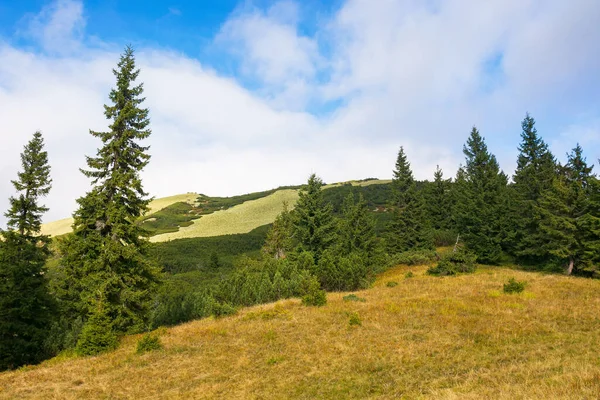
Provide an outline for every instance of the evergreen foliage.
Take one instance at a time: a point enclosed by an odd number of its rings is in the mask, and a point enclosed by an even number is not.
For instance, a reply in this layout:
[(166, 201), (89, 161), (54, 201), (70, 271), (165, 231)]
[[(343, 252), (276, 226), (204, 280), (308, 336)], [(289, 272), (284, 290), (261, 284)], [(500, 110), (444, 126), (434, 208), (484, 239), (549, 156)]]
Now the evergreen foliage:
[(402, 146), (398, 153), (395, 170), (393, 172), (393, 200), (391, 207), (393, 213), (393, 217), (388, 227), (387, 237), (387, 242), (388, 252), (393, 253), (403, 252), (412, 249), (433, 249), (433, 243), (432, 233), (426, 213), (424, 200), (422, 194), (418, 192), (416, 186), (409, 163)]
[(474, 126), (463, 150), (466, 157), (466, 164), (464, 168), (459, 169), (455, 187), (455, 214), (457, 229), (469, 249), (476, 254), (479, 262), (495, 264), (499, 262), (503, 254), (502, 248), (509, 223), (507, 213), (508, 202), (507, 183), (507, 176), (501, 171), (494, 155), (489, 153), (483, 137)]
[[(140, 71), (136, 69), (133, 48), (127, 47), (113, 72), (116, 78), (116, 87), (108, 94), (112, 104), (105, 106), (105, 117), (112, 121), (107, 132), (89, 132), (102, 141), (102, 147), (98, 149), (96, 157), (87, 157), (88, 170), (82, 170), (83, 174), (92, 179), (92, 190), (78, 200), (79, 207), (74, 216), (73, 234), (61, 242), (62, 263), (65, 280), (60, 294), (66, 315), (79, 316), (88, 319), (82, 332), (83, 336), (96, 332), (90, 324), (103, 323), (98, 327), (103, 333), (107, 326), (116, 333), (141, 331), (147, 327), (149, 304), (154, 289), (159, 279), (157, 269), (147, 256), (147, 242), (145, 231), (136, 224), (136, 220), (146, 212), (149, 200), (143, 189), (139, 174), (149, 161), (148, 148), (140, 145), (138, 141), (148, 138), (151, 133), (149, 127), (148, 109), (141, 108), (143, 84), (134, 85)], [(91, 341), (100, 345), (111, 342), (103, 340)], [(102, 304), (102, 315), (96, 314)]]
[(265, 243), (263, 247), (263, 252), (275, 258), (275, 259), (284, 258), (293, 250), (294, 245), (292, 236), (293, 234), (293, 217), (292, 213), (289, 209), (287, 202), (284, 202), (282, 211), (276, 218), (272, 226), (267, 235)]
[(41, 133), (37, 131), (25, 147), (21, 155), (22, 169), (18, 174), (18, 179), (12, 182), (19, 196), (10, 198), (10, 208), (5, 215), (8, 219), (8, 231), (0, 231), (0, 370), (13, 368), (40, 361), (48, 355), (45, 344), (52, 320), (53, 302), (49, 294), (45, 277), (45, 262), (50, 254), (48, 237), (40, 235), (41, 216), (48, 209), (39, 203), (40, 198), (46, 196), (51, 189), (50, 169)]
[(312, 253), (317, 263), (322, 253), (335, 242), (335, 226), (333, 217), (331, 204), (324, 201), (322, 191), (323, 181), (313, 173), (309, 178), (307, 185), (300, 190), (298, 200), (294, 212), (294, 228), (292, 232), (294, 238), (297, 242), (296, 252), (308, 251)]
[(568, 156), (568, 164), (564, 167), (560, 168), (561, 174), (555, 178), (551, 187), (543, 193), (535, 212), (540, 220), (540, 228), (546, 239), (541, 250), (550, 258), (562, 265), (567, 273), (587, 271), (596, 271), (598, 258), (598, 208), (598, 187), (597, 178), (592, 173), (593, 166), (588, 166), (583, 154), (581, 146), (577, 145)]
[(38, 235), (40, 231), (42, 214), (49, 210), (44, 205), (38, 204), (40, 197), (46, 196), (49, 192), (51, 188), (50, 167), (48, 164), (47, 152), (43, 150), (44, 146), (43, 137), (39, 131), (34, 133), (33, 137), (28, 143), (21, 154), (21, 162), (23, 170), (18, 173), (18, 179), (11, 182), (15, 188), (19, 193), (19, 197), (10, 197), (10, 209), (5, 214), (8, 220), (7, 224), (9, 229), (16, 230), (20, 235), (29, 237)]
[(434, 181), (426, 187), (425, 195), (427, 212), (431, 226), (434, 230), (448, 230), (451, 226), (451, 205), (450, 188), (451, 180), (443, 179), (443, 171), (437, 166), (434, 175)]
[(534, 210), (538, 207), (542, 194), (551, 187), (556, 174), (556, 162), (547, 145), (537, 133), (535, 126), (535, 121), (528, 113), (522, 123), (521, 143), (519, 147), (519, 155), (517, 161), (517, 167), (513, 178), (514, 184), (511, 189), (513, 214), (512, 251), (522, 260), (529, 263), (538, 263), (543, 262), (543, 246), (546, 240), (539, 227), (540, 221)]

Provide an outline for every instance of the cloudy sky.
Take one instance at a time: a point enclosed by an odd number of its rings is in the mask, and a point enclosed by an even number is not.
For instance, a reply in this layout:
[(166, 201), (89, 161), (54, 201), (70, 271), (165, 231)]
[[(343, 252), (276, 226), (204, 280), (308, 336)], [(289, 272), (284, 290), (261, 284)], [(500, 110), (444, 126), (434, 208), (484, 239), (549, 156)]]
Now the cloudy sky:
[(600, 1), (594, 0), (356, 0), (210, 1), (25, 0), (0, 3), (0, 210), (6, 210), (23, 146), (37, 129), (44, 133), (55, 185), (46, 203), (51, 209), (45, 221), (70, 216), (77, 198), (89, 190), (89, 182), (77, 169), (84, 166), (85, 155), (94, 155), (99, 143), (87, 131), (107, 129), (102, 107), (115, 80), (111, 71), (126, 44), (134, 45), (152, 121), (151, 163), (143, 173), (145, 188), (157, 197), (193, 191), (214, 195), (232, 195), (303, 182), (313, 171), (329, 182), (371, 177), (390, 178), (399, 145), (405, 148), (417, 179), (430, 179), (437, 163), (451, 177), (463, 160), (462, 147), (473, 124), (478, 127), (507, 174), (514, 171), (521, 121), (528, 110), (537, 121), (538, 130), (560, 160), (579, 141), (591, 163), (600, 158)]

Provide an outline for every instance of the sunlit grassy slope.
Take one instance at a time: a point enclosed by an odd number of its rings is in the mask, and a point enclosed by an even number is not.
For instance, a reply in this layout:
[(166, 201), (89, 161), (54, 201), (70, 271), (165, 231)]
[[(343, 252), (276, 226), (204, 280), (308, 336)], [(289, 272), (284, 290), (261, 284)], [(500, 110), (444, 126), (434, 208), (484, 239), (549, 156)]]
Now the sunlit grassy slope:
[[(28, 369), (0, 374), (0, 398), (25, 398), (64, 399), (98, 398), (139, 399), (147, 398), (268, 399), (595, 399), (600, 398), (600, 281), (522, 272), (499, 268), (483, 268), (473, 275), (439, 278), (424, 275), (425, 267), (412, 267), (415, 277), (405, 278), (408, 267), (398, 267), (382, 275), (372, 289), (354, 292), (366, 302), (343, 302), (344, 293), (328, 294), (328, 305), (321, 308), (306, 308), (295, 299), (242, 310), (238, 315), (217, 320), (206, 319), (159, 331), (165, 349), (144, 355), (135, 355), (136, 336), (125, 338), (117, 351), (94, 358), (56, 359)], [(502, 294), (502, 284), (512, 276), (528, 282), (527, 291), (518, 295)], [(362, 326), (348, 324), (352, 315), (358, 316)], [(399, 282), (396, 287), (386, 287), (388, 281)]]
[[(278, 191), (268, 196), (255, 200), (249, 201), (226, 210), (215, 212), (211, 217), (205, 216), (198, 220), (192, 225), (177, 232), (155, 236), (152, 240), (158, 242), (181, 238), (216, 236), (240, 233), (246, 233), (260, 226), (274, 222), (276, 215), (282, 210), (282, 201), (286, 200), (292, 208), (297, 198), (297, 190), (287, 189)], [(148, 216), (170, 205), (180, 202), (194, 203), (199, 195), (195, 193), (188, 193), (156, 199), (151, 202)], [(72, 217), (60, 220), (42, 224), (42, 235), (58, 236), (70, 232), (73, 221)], [(357, 186), (368, 186), (374, 184), (384, 184), (392, 181), (386, 180), (369, 180), (367, 181), (353, 181), (345, 182)], [(342, 185), (344, 183), (336, 183), (325, 186), (325, 189)]]
[(207, 237), (242, 233), (246, 233), (260, 226), (272, 223), (283, 208), (283, 202), (287, 201), (290, 206), (293, 206), (298, 197), (298, 190), (279, 190), (270, 195), (255, 200), (247, 201), (241, 204), (228, 209), (214, 212), (192, 221), (193, 222), (190, 226), (182, 227), (176, 232), (162, 234), (154, 236), (149, 239), (153, 242), (161, 242), (176, 239), (196, 237)]
[[(151, 202), (150, 201), (148, 214), (151, 214), (172, 204), (179, 202), (193, 203), (199, 195), (195, 193), (188, 193), (186, 194), (182, 194), (156, 199)], [(70, 218), (60, 220), (42, 224), (41, 231), (43, 235), (57, 236), (71, 232), (71, 227), (74, 219)]]

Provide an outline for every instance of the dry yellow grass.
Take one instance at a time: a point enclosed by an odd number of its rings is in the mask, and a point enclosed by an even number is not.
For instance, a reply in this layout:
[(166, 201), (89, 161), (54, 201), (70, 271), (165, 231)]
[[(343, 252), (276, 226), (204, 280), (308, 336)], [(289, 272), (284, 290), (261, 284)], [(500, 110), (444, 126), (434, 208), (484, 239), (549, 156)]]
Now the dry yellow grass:
[(161, 242), (183, 238), (216, 236), (242, 233), (246, 233), (260, 226), (272, 223), (283, 208), (283, 202), (287, 201), (291, 208), (295, 203), (298, 197), (298, 190), (285, 189), (287, 190), (279, 190), (268, 196), (254, 200), (248, 201), (228, 209), (215, 212), (194, 220), (190, 226), (180, 228), (177, 232), (163, 234), (151, 237), (149, 241), (156, 242)]
[[(156, 199), (151, 202), (150, 201), (148, 214), (151, 214), (177, 202), (186, 202), (191, 204), (195, 202), (198, 196), (196, 193), (186, 193), (188, 194), (183, 194), (172, 196)], [(41, 232), (43, 235), (56, 236), (63, 235), (72, 231), (73, 218), (68, 218), (43, 224), (41, 227)]]
[[(139, 356), (135, 354), (136, 336), (125, 338), (117, 351), (94, 358), (56, 359), (35, 367), (0, 374), (0, 398), (79, 399), (83, 398), (154, 399), (365, 399), (600, 399), (600, 281), (528, 273), (499, 268), (484, 268), (474, 275), (439, 278), (424, 275), (425, 267), (397, 267), (381, 276), (372, 289), (355, 293), (367, 302), (344, 302), (342, 293), (328, 294), (328, 304), (321, 308), (304, 308), (297, 299), (242, 310), (238, 315), (218, 320), (208, 319), (161, 330), (163, 350)], [(502, 284), (513, 276), (529, 283), (526, 292), (519, 295), (502, 294)], [(362, 326), (349, 326), (351, 314), (359, 315)], [(412, 269), (415, 278), (405, 279), (403, 274)], [(390, 280), (399, 282), (396, 287), (385, 287)]]

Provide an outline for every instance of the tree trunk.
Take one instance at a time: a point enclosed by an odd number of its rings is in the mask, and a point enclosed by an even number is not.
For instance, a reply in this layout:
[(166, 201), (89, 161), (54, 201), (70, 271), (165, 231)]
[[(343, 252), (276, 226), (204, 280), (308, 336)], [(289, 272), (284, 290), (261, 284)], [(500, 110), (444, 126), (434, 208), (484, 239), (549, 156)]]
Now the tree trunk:
[(574, 261), (572, 257), (570, 257), (569, 260), (569, 262), (566, 268), (566, 273), (567, 275), (571, 275), (573, 270), (574, 265)]

